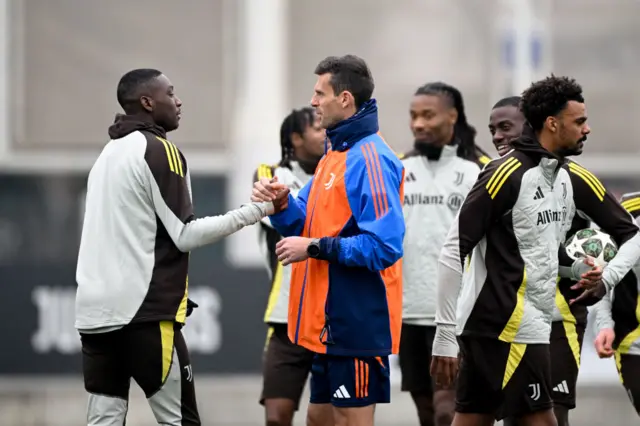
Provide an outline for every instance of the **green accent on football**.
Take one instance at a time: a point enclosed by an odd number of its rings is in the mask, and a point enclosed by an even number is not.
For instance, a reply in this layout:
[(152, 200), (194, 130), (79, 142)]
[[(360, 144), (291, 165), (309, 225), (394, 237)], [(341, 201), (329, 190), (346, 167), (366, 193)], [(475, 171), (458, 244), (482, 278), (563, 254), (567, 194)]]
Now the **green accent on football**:
[(586, 239), (594, 236), (597, 235), (597, 231), (595, 229), (587, 228), (588, 229), (583, 229), (577, 232), (574, 236), (578, 239), (583, 240), (581, 239)]
[(611, 236), (599, 230), (589, 228), (579, 230), (572, 236), (567, 239), (565, 246), (567, 254), (573, 259), (577, 259), (586, 256), (592, 257), (598, 266), (604, 266), (616, 256), (618, 249), (617, 244), (612, 240)]
[(601, 240), (597, 238), (591, 238), (581, 244), (584, 254), (593, 257), (597, 257), (602, 253), (603, 249), (603, 245)]
[(617, 253), (617, 248), (609, 243), (607, 243), (604, 248), (603, 254), (603, 258), (606, 262), (610, 262), (615, 256)]

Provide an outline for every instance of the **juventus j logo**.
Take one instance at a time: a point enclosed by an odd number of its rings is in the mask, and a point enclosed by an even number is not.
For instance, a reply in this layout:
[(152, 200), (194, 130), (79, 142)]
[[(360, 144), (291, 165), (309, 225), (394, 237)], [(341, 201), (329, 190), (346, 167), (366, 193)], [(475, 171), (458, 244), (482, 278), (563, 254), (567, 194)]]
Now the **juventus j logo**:
[(464, 175), (464, 174), (458, 171), (456, 171), (456, 177), (454, 181), (454, 184), (458, 186), (462, 184), (463, 183)]
[(325, 190), (327, 190), (331, 188), (333, 184), (335, 179), (335, 175), (334, 173), (330, 173), (330, 180), (324, 184), (325, 188)]
[(184, 371), (185, 369), (186, 379), (190, 383), (193, 379), (192, 366), (190, 365), (188, 365), (183, 367)]
[(530, 384), (529, 387), (532, 388), (532, 392), (531, 399), (535, 401), (537, 401), (540, 397), (541, 396), (540, 391), (540, 384), (538, 383), (534, 384)]

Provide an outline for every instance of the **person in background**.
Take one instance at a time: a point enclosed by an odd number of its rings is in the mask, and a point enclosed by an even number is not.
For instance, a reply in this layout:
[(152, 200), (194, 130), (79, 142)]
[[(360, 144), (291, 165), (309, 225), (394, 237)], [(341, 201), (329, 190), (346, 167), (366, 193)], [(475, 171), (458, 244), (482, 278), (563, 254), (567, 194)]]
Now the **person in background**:
[[(264, 218), (260, 224), (260, 244), (271, 280), (271, 290), (263, 320), (269, 327), (263, 361), (263, 385), (260, 403), (265, 406), (266, 426), (291, 426), (294, 414), (298, 410), (300, 399), (310, 371), (313, 359), (313, 352), (290, 341), (287, 332), (289, 290), (291, 275), (291, 265), (284, 266), (278, 260), (276, 252), (276, 244), (283, 238), (271, 225), (269, 218)], [(261, 164), (255, 173), (254, 180), (277, 178), (278, 182), (287, 186), (294, 197), (312, 178), (317, 165), (325, 151), (325, 131), (320, 125), (320, 121), (311, 107), (305, 107), (300, 109), (295, 109), (283, 120), (280, 129), (281, 161), (276, 165)]]
[[(594, 343), (596, 351), (600, 358), (608, 358), (614, 356), (620, 379), (635, 410), (640, 417), (640, 263), (636, 263), (632, 270), (626, 275), (613, 291), (607, 294), (598, 304), (594, 306), (596, 326), (598, 333)], [(636, 223), (640, 226), (640, 192), (624, 194), (621, 198), (621, 204), (633, 217)]]
[(403, 271), (403, 319), (399, 357), (402, 379), (401, 390), (410, 393), (416, 407), (420, 426), (450, 426), (455, 407), (455, 391), (451, 388), (438, 387), (432, 380), (429, 371), (432, 345), (435, 333), (435, 300), (437, 267), (440, 250), (450, 227), (462, 203), (476, 180), (480, 170), (475, 161), (465, 159), (473, 149), (475, 132), (466, 121), (464, 107), (458, 91), (445, 83), (430, 83), (417, 88), (410, 105), (410, 127), (414, 137), (414, 149), (401, 157), (405, 170), (405, 193), (403, 209), (406, 229), (404, 244)]
[(517, 139), (521, 135), (525, 121), (524, 116), (518, 107), (521, 100), (521, 96), (511, 96), (499, 100), (492, 108), (489, 119), (489, 128), (492, 138), (492, 142), (497, 151), (499, 156), (501, 157), (508, 153), (511, 149), (511, 142)]

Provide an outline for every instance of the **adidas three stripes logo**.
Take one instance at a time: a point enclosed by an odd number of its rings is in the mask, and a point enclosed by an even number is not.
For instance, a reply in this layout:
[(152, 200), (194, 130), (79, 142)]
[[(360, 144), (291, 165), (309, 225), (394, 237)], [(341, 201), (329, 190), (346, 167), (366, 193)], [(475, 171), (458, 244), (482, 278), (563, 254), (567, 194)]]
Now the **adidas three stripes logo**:
[(544, 195), (542, 191), (540, 186), (538, 186), (534, 195), (533, 199), (536, 200), (543, 199), (544, 197)]
[(344, 385), (342, 385), (334, 392), (333, 397), (337, 399), (346, 399), (351, 398), (350, 394), (349, 394)]

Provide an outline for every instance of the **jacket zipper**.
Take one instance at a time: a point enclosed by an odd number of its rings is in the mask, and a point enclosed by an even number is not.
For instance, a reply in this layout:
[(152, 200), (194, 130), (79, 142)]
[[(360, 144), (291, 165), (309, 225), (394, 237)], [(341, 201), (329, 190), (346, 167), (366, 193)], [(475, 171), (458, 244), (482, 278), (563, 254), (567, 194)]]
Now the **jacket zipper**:
[[(308, 268), (309, 264), (308, 258), (305, 263), (305, 272), (303, 280), (303, 284), (300, 297), (299, 303), (298, 316), (296, 322), (296, 329), (294, 339), (294, 343), (298, 345), (299, 336), (299, 332), (302, 313), (303, 306), (303, 302), (306, 288)], [(311, 237), (310, 233), (315, 211), (315, 208), (317, 203), (317, 199), (319, 195), (319, 188), (316, 193), (313, 201), (313, 205), (311, 215), (309, 219), (308, 236)]]

